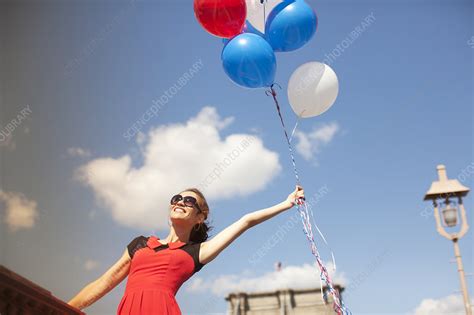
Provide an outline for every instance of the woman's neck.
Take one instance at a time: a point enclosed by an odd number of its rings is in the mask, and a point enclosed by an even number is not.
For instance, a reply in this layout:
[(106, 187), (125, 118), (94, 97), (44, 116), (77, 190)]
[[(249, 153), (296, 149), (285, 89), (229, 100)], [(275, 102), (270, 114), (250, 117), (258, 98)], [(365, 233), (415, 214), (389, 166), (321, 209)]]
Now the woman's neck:
[(166, 242), (167, 243), (179, 241), (186, 243), (188, 243), (190, 235), (190, 231), (185, 227), (174, 226), (172, 225), (169, 233), (165, 240)]

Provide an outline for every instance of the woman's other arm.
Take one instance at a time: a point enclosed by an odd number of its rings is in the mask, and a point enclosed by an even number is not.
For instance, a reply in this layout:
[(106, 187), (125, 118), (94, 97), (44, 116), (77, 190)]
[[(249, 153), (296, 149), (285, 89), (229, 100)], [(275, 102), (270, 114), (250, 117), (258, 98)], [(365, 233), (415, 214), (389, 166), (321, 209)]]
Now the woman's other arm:
[(100, 277), (87, 285), (74, 297), (68, 302), (68, 304), (80, 310), (91, 305), (117, 286), (128, 274), (131, 260), (127, 248), (120, 259)]
[(248, 229), (265, 221), (282, 212), (292, 208), (295, 204), (295, 199), (304, 198), (304, 191), (301, 186), (297, 186), (294, 192), (291, 193), (286, 200), (274, 206), (249, 213), (245, 215), (219, 233), (210, 240), (202, 243), (200, 249), (199, 259), (201, 263), (205, 264), (211, 261), (216, 257), (239, 236)]
[(296, 186), (296, 189), (288, 196), (286, 200), (272, 207), (260, 210), (247, 214), (250, 225), (250, 227), (257, 225), (269, 219), (278, 214), (291, 208), (296, 204), (296, 200), (299, 199), (304, 198), (304, 189), (300, 186)]

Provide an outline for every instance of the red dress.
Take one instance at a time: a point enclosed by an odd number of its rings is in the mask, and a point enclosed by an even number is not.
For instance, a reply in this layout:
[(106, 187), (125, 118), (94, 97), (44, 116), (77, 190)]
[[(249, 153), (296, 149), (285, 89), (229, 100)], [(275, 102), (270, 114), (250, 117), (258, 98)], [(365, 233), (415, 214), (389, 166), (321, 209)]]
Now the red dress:
[(205, 265), (199, 262), (199, 255), (200, 243), (186, 243), (179, 241), (166, 244), (162, 244), (156, 236), (145, 237), (140, 235), (127, 245), (129, 254), (132, 259), (124, 296), (123, 296), (117, 309), (117, 315), (180, 315), (182, 314), (175, 298), (177, 292), (181, 285), (195, 273)]

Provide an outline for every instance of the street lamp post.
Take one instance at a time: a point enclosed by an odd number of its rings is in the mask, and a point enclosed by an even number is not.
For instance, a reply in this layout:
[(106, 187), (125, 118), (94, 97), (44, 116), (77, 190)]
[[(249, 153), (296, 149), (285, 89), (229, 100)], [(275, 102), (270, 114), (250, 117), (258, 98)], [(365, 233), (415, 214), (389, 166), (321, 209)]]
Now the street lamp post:
[[(472, 310), (466, 284), (463, 266), (458, 242), (467, 232), (469, 228), (465, 210), (462, 200), (468, 193), (469, 189), (461, 184), (457, 179), (448, 179), (445, 166), (443, 165), (438, 165), (437, 168), (439, 180), (432, 183), (430, 188), (426, 194), (423, 200), (432, 200), (434, 208), (434, 214), (438, 233), (444, 237), (452, 241), (454, 245), (454, 249), (461, 285), (461, 289), (463, 296), (465, 309), (467, 315), (472, 315)], [(461, 218), (461, 227), (458, 233), (448, 233), (444, 227), (455, 227), (458, 223), (459, 211)], [(442, 223), (439, 213), (439, 204), (444, 205), (441, 212), (443, 221)], [(437, 199), (441, 200), (440, 204)]]

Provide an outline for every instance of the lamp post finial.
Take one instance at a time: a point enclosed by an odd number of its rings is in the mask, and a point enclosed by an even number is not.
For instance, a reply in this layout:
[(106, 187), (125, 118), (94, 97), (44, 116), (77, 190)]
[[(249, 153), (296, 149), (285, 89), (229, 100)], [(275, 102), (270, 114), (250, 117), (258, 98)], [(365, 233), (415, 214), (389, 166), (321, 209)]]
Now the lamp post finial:
[(445, 165), (440, 164), (440, 165), (437, 166), (438, 175), (439, 179), (439, 181), (447, 181), (448, 179)]

